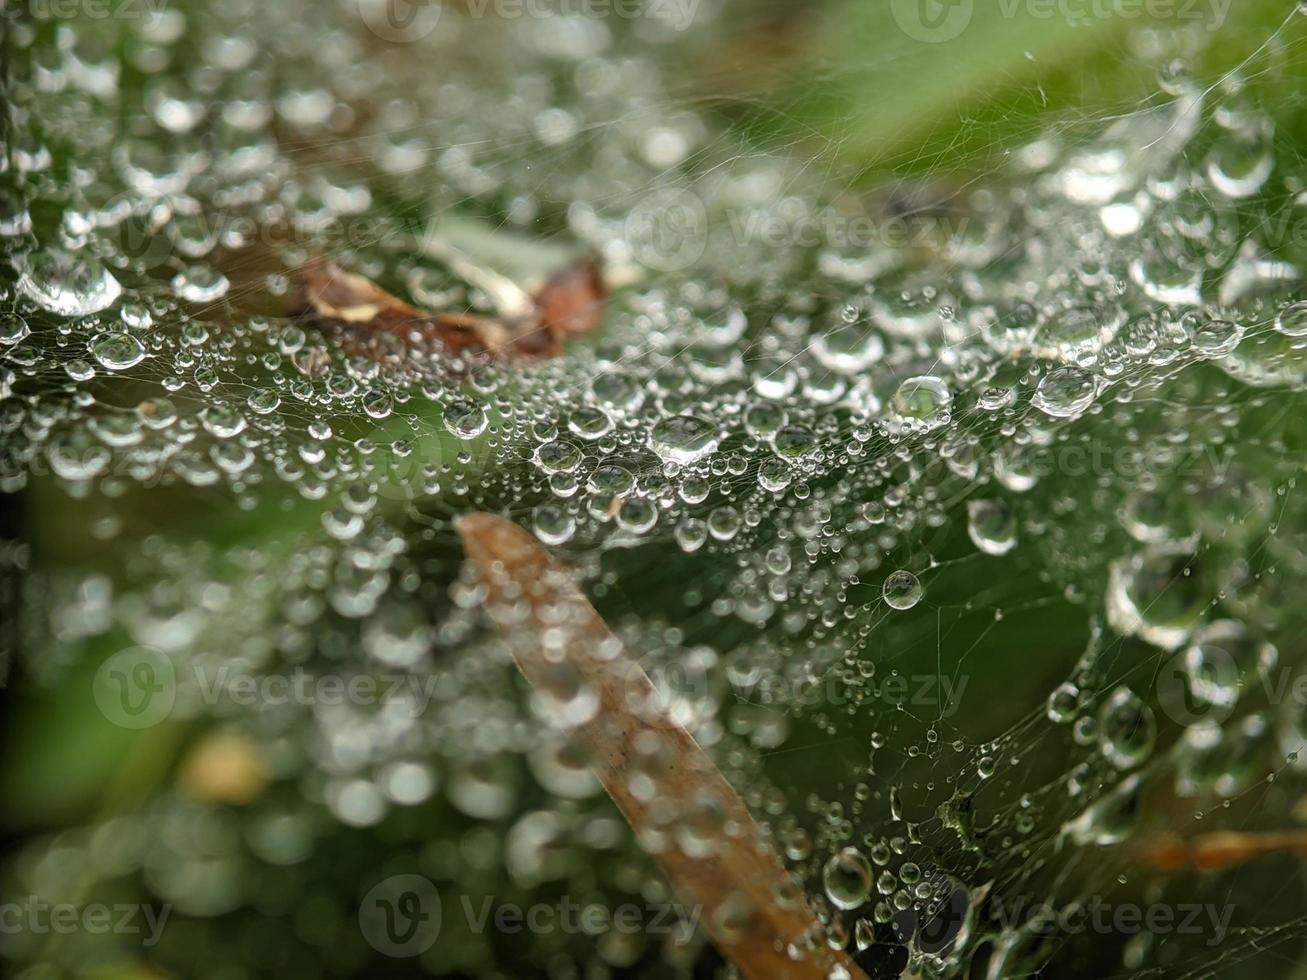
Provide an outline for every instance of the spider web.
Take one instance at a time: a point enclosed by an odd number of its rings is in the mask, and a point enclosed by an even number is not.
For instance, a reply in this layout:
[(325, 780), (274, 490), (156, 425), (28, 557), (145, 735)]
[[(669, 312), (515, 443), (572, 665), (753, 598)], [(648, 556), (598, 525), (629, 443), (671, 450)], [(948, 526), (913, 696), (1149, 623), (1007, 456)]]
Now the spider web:
[[(548, 724), (483, 615), (451, 526), (457, 514), (490, 509), (524, 524), (570, 565), (599, 609), (770, 830), (836, 945), (853, 949), (869, 975), (1294, 976), (1304, 936), (1302, 887), (1281, 856), (1210, 872), (1156, 868), (1149, 842), (1217, 833), (1284, 834), (1302, 821), (1295, 577), (1305, 566), (1297, 477), (1307, 315), (1299, 301), (1307, 202), (1295, 136), (1304, 45), (1296, 12), (1210, 80), (1185, 70), (1224, 36), (1134, 29), (1103, 48), (1146, 84), (1143, 97), (1090, 89), (1057, 113), (1040, 109), (1057, 81), (1005, 69), (979, 109), (946, 110), (906, 137), (869, 127), (864, 110), (813, 96), (863, 83), (865, 63), (809, 54), (804, 85), (737, 74), (796, 23), (702, 4), (692, 32), (659, 4), (631, 16), (529, 15), (495, 24), (447, 4), (428, 33), (390, 38), (374, 7), (190, 5), (111, 24), (6, 15), (11, 124), (0, 212), (12, 274), (1, 405), (5, 488), (37, 502), (10, 564), (22, 571), (24, 626), (17, 684), (90, 697), (106, 663), (143, 649), (169, 666), (170, 719), (252, 745), (271, 775), (238, 809), (170, 783), (144, 793), (122, 814), (22, 844), (10, 866), (11, 893), (87, 899), (127, 891), (176, 910), (149, 962), (183, 975), (291, 964), (306, 975), (381, 969), (440, 975), (683, 976), (725, 967), (688, 922), (669, 933), (487, 935), (454, 912), (466, 901), (663, 903), (673, 900), (563, 734)], [(601, 336), (548, 363), (456, 363), (417, 336), (368, 340), (323, 334), (284, 315), (299, 267), (322, 254), (429, 309), (498, 312), (488, 272), (528, 285), (587, 251), (601, 255), (614, 290)], [(435, 881), (446, 906), (439, 939), (415, 959), (389, 959), (356, 924), (360, 898), (382, 878), (411, 872)], [(363, 702), (242, 698), (229, 679), (293, 676), (397, 680), (392, 696)], [(6, 946), (14, 963), (74, 970), (127, 947), (115, 934), (64, 944), (20, 932)], [(906, 38), (873, 57), (873, 78), (903, 77), (922, 55)], [(98, 301), (107, 274), (123, 297)]]

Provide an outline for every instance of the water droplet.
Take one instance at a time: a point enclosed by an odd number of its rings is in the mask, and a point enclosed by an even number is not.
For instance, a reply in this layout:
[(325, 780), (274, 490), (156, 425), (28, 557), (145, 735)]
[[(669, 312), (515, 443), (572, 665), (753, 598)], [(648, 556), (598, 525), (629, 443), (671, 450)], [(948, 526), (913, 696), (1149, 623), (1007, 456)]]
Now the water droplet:
[(546, 504), (536, 508), (534, 526), (536, 535), (546, 545), (561, 545), (573, 536), (576, 526), (575, 519), (563, 508), (550, 504)]
[(1213, 146), (1207, 164), (1207, 176), (1217, 191), (1231, 199), (1247, 198), (1258, 192), (1267, 182), (1276, 167), (1272, 138), (1274, 130), (1269, 117), (1259, 116), (1254, 118), (1238, 131), (1230, 134)]
[(867, 858), (856, 848), (846, 847), (829, 859), (823, 870), (823, 883), (829, 900), (839, 908), (847, 910), (855, 909), (866, 903), (872, 889), (873, 873)]
[(599, 439), (611, 432), (614, 426), (613, 420), (602, 410), (589, 406), (581, 406), (574, 411), (568, 421), (568, 428), (571, 433), (586, 440), (591, 441)]
[(454, 436), (463, 440), (475, 439), (485, 431), (488, 425), (488, 417), (483, 407), (475, 402), (464, 399), (456, 399), (444, 406), (444, 427)]
[(1151, 709), (1130, 688), (1118, 687), (1104, 702), (1098, 714), (1098, 735), (1100, 752), (1114, 765), (1123, 769), (1131, 768), (1141, 763), (1152, 751), (1156, 733), (1156, 723)]
[(11, 345), (18, 343), (30, 335), (30, 329), (27, 320), (15, 313), (0, 314), (0, 344)]
[(1098, 391), (1097, 379), (1088, 371), (1068, 365), (1057, 368), (1047, 374), (1040, 382), (1031, 403), (1048, 415), (1057, 418), (1067, 418), (1081, 413), (1093, 403)]
[(230, 284), (226, 276), (207, 266), (201, 265), (194, 265), (179, 273), (172, 279), (172, 287), (177, 296), (192, 303), (208, 303), (216, 301), (226, 294)]
[(90, 352), (101, 365), (111, 370), (126, 370), (140, 363), (145, 357), (145, 348), (137, 338), (127, 333), (105, 334), (92, 342)]
[(758, 475), (759, 486), (770, 492), (777, 493), (783, 491), (791, 484), (793, 477), (789, 464), (779, 459), (767, 459), (759, 466)]
[(1017, 521), (1011, 509), (1005, 502), (994, 500), (975, 500), (967, 503), (968, 523), (968, 534), (974, 544), (982, 551), (990, 555), (1001, 556), (1011, 551), (1017, 545)]
[(572, 472), (579, 466), (582, 458), (581, 451), (572, 444), (555, 440), (538, 446), (533, 457), (537, 465), (546, 473), (552, 474)]
[(1063, 724), (1074, 720), (1079, 711), (1080, 705), (1080, 691), (1075, 685), (1068, 682), (1063, 682), (1048, 696), (1046, 711), (1048, 718), (1055, 723)]
[(815, 434), (807, 426), (788, 425), (776, 431), (771, 440), (772, 447), (778, 455), (790, 459), (799, 458), (811, 452), (816, 446), (817, 442)]
[(882, 593), (885, 602), (892, 608), (899, 610), (907, 610), (916, 605), (925, 593), (917, 576), (906, 570), (897, 570), (889, 575), (883, 582)]
[(880, 359), (884, 353), (884, 343), (879, 334), (866, 323), (849, 323), (838, 326), (817, 338), (813, 343), (812, 354), (820, 364), (830, 370), (843, 374), (853, 374), (865, 370)]
[(693, 415), (679, 415), (659, 420), (653, 427), (650, 437), (650, 446), (665, 462), (683, 464), (691, 463), (716, 450), (719, 440), (718, 429), (711, 422)]
[(889, 403), (889, 407), (896, 428), (906, 432), (926, 432), (947, 424), (951, 419), (952, 395), (947, 385), (937, 377), (927, 375), (908, 378), (901, 383)]
[(1307, 337), (1307, 301), (1300, 301), (1289, 306), (1280, 312), (1275, 321), (1275, 329), (1286, 336), (1296, 338)]
[(1198, 561), (1190, 544), (1169, 543), (1156, 546), (1136, 555), (1114, 562), (1110, 568), (1106, 602), (1108, 621), (1118, 633), (1137, 636), (1164, 649), (1173, 649), (1182, 643), (1197, 624), (1208, 601), (1202, 574), (1192, 574)]
[(44, 309), (65, 316), (83, 316), (99, 312), (111, 306), (121, 294), (120, 285), (97, 258), (50, 249), (27, 257), (17, 286), (21, 292)]
[(1235, 322), (1221, 319), (1214, 319), (1202, 323), (1195, 327), (1192, 334), (1192, 342), (1196, 350), (1205, 355), (1212, 357), (1221, 356), (1234, 350), (1244, 335), (1244, 328)]

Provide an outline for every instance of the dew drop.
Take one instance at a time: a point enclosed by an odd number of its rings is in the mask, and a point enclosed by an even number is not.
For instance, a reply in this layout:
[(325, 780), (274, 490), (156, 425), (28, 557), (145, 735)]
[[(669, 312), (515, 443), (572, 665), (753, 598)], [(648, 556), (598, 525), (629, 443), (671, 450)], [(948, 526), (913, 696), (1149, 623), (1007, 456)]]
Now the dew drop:
[(882, 595), (887, 605), (897, 610), (906, 610), (915, 606), (923, 596), (924, 590), (917, 576), (906, 570), (901, 569), (891, 573), (883, 582)]
[(475, 439), (485, 431), (488, 425), (488, 417), (483, 407), (476, 403), (465, 399), (459, 399), (449, 402), (444, 408), (444, 424), (447, 431), (461, 440)]
[(121, 285), (97, 258), (55, 250), (48, 250), (28, 257), (18, 283), (18, 289), (31, 300), (47, 311), (66, 316), (83, 316), (99, 312), (111, 306), (121, 294)]
[(112, 370), (126, 370), (140, 363), (145, 357), (145, 348), (136, 337), (125, 333), (104, 335), (91, 343), (90, 352), (103, 367)]
[(693, 462), (716, 450), (719, 440), (718, 430), (711, 422), (693, 415), (679, 415), (659, 420), (653, 427), (650, 437), (650, 448), (667, 463), (685, 464)]
[(1098, 387), (1096, 377), (1086, 370), (1069, 365), (1057, 368), (1047, 374), (1040, 382), (1032, 399), (1032, 404), (1048, 415), (1057, 418), (1069, 418), (1082, 412), (1092, 404), (1097, 394)]

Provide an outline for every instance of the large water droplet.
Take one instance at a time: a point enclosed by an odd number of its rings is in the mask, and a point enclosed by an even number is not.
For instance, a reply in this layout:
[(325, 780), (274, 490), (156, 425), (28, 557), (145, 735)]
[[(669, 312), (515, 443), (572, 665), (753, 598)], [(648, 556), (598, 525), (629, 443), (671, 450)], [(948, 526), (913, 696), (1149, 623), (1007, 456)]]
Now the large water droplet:
[(1085, 370), (1068, 365), (1054, 369), (1041, 380), (1032, 399), (1032, 404), (1048, 415), (1058, 418), (1067, 418), (1081, 413), (1092, 404), (1097, 393), (1097, 381), (1094, 375)]
[(890, 401), (889, 406), (894, 427), (906, 432), (926, 432), (947, 424), (951, 418), (952, 395), (947, 385), (937, 377), (927, 375), (908, 378), (901, 383)]
[(145, 348), (137, 338), (127, 333), (106, 334), (95, 340), (90, 346), (90, 352), (101, 365), (111, 370), (126, 370), (138, 364), (145, 357)]
[(823, 870), (823, 883), (829, 900), (839, 908), (848, 910), (857, 908), (865, 903), (871, 892), (873, 880), (872, 868), (866, 857), (857, 848), (847, 847), (829, 859)]
[(485, 431), (488, 425), (488, 418), (483, 406), (465, 399), (457, 399), (444, 406), (444, 423), (447, 430), (459, 439), (468, 440), (478, 437)]
[(174, 292), (181, 298), (193, 303), (207, 303), (215, 301), (227, 293), (230, 283), (226, 276), (208, 266), (194, 265), (177, 274), (172, 281)]
[(890, 607), (899, 610), (910, 609), (918, 603), (924, 594), (924, 590), (917, 576), (906, 570), (898, 570), (891, 573), (884, 581), (882, 588), (882, 594), (885, 601)]
[(1197, 559), (1191, 546), (1183, 543), (1159, 545), (1141, 553), (1112, 563), (1105, 602), (1108, 619), (1113, 628), (1124, 635), (1136, 635), (1164, 649), (1173, 649), (1183, 642), (1198, 622), (1209, 598), (1202, 587), (1200, 575), (1195, 573)]
[(1098, 718), (1099, 747), (1104, 756), (1117, 767), (1125, 769), (1138, 765), (1151, 753), (1156, 735), (1156, 723), (1151, 709), (1130, 688), (1118, 687), (1106, 700), (1100, 710)]
[(710, 421), (691, 415), (678, 415), (658, 421), (653, 427), (650, 438), (650, 446), (665, 462), (682, 464), (691, 463), (714, 451), (719, 443), (718, 429)]
[(851, 374), (864, 370), (880, 359), (884, 352), (884, 343), (878, 333), (865, 323), (849, 323), (838, 326), (817, 338), (813, 343), (812, 352), (817, 361), (830, 370), (844, 374)]
[(17, 286), (21, 292), (44, 309), (65, 316), (83, 316), (99, 312), (111, 306), (121, 294), (121, 286), (97, 258), (55, 250), (47, 250), (27, 257)]
[(1285, 308), (1277, 317), (1275, 323), (1275, 329), (1286, 336), (1297, 338), (1307, 336), (1307, 301), (1300, 301)]
[(998, 556), (1009, 553), (1017, 544), (1017, 523), (1010, 507), (1002, 501), (990, 500), (968, 501), (968, 534), (974, 544), (985, 553)]

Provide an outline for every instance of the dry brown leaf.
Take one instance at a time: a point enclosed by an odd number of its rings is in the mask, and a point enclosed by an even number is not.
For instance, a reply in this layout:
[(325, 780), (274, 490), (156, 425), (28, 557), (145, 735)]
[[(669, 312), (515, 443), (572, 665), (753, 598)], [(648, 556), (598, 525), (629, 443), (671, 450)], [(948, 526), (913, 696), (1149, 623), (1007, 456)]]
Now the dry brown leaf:
[(601, 323), (606, 292), (600, 264), (594, 258), (556, 273), (532, 297), (533, 310), (525, 315), (496, 317), (462, 313), (440, 313), (417, 308), (380, 288), (365, 277), (349, 272), (328, 258), (313, 259), (300, 270), (292, 312), (321, 325), (365, 334), (381, 332), (406, 338), (413, 333), (443, 346), (451, 353), (480, 352), (492, 357), (557, 357), (569, 338), (594, 331)]
[(560, 341), (595, 331), (602, 321), (605, 284), (599, 262), (591, 260), (564, 269), (554, 275), (539, 288), (533, 298), (541, 324), (549, 334)]
[(687, 908), (697, 911), (704, 929), (749, 980), (829, 980), (833, 977), (866, 978), (844, 950), (832, 950), (823, 940), (824, 930), (734, 788), (686, 730), (659, 711), (656, 689), (637, 661), (628, 654), (564, 569), (524, 529), (491, 514), (478, 513), (460, 517), (455, 525), (486, 589), (488, 610), (508, 642), (519, 670), (545, 702), (554, 691), (573, 689), (578, 680), (598, 696), (597, 710), (571, 730), (592, 755), (592, 769)]

